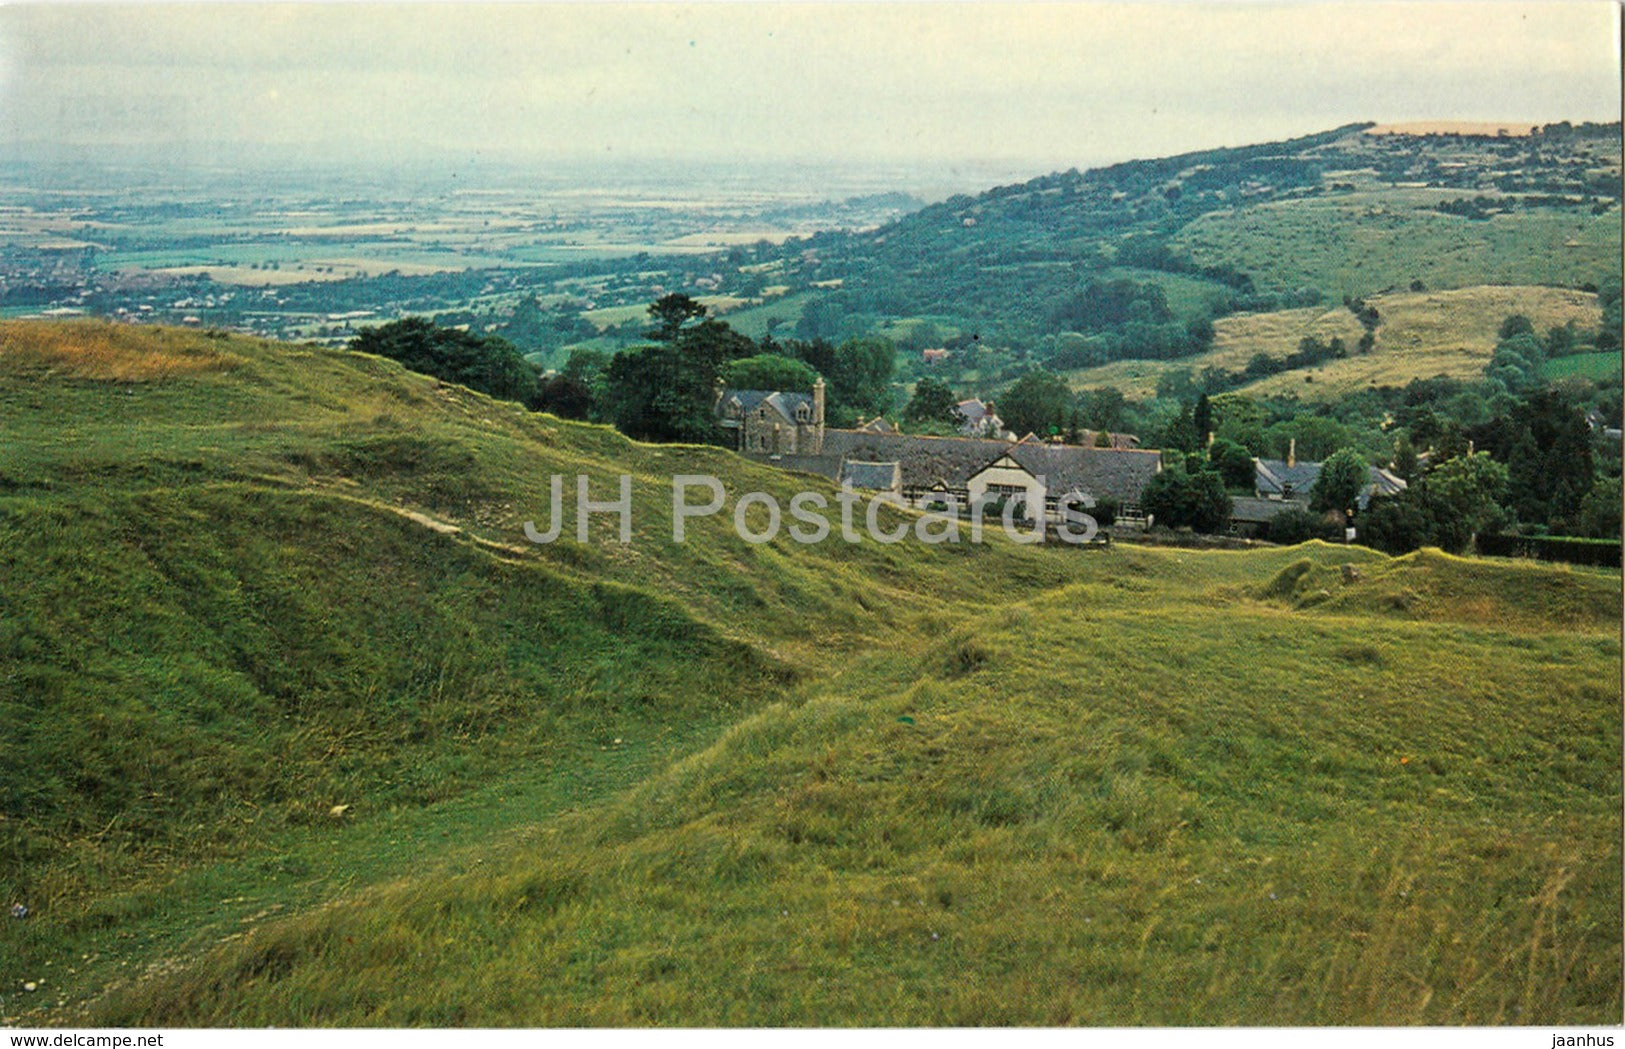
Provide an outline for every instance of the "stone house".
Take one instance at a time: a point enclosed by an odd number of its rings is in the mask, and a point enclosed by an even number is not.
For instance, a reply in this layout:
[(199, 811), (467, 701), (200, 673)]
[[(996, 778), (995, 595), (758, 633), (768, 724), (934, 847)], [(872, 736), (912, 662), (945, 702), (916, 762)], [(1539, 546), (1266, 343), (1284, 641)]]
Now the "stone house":
[(1024, 507), (1044, 507), (1048, 518), (1056, 518), (1059, 498), (1075, 492), (1090, 496), (1097, 504), (1108, 501), (1118, 504), (1120, 521), (1140, 517), (1139, 498), (1147, 482), (1161, 470), (1161, 452), (1076, 446), (1029, 440), (970, 439), (830, 429), (824, 435), (822, 454), (781, 455), (775, 460), (783, 467), (853, 482), (855, 488), (894, 491), (911, 504), (924, 509), (948, 502), (949, 496), (963, 508), (975, 502), (1019, 499)]
[(729, 437), (731, 446), (739, 452), (773, 455), (818, 455), (822, 453), (825, 433), (825, 384), (820, 376), (815, 382), (811, 393), (717, 388), (714, 406), (719, 425)]

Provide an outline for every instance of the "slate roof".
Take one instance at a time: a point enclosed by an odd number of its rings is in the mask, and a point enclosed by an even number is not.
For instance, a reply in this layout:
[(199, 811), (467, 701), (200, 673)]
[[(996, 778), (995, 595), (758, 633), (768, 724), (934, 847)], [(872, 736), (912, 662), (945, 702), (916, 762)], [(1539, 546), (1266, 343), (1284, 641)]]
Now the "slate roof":
[(962, 419), (958, 429), (962, 434), (971, 435), (984, 434), (990, 429), (1003, 429), (1003, 421), (992, 411), (992, 405), (974, 397), (957, 403), (956, 407)]
[(956, 406), (967, 422), (974, 423), (980, 422), (988, 413), (987, 407), (984, 402), (979, 399), (973, 398), (958, 402)]
[(1301, 461), (1289, 466), (1285, 461), (1273, 459), (1255, 459), (1255, 489), (1260, 496), (1283, 495), (1289, 486), (1293, 495), (1306, 496), (1319, 476), (1322, 463)]
[[(1319, 476), (1322, 466), (1320, 462), (1298, 462), (1290, 467), (1282, 460), (1255, 459), (1255, 491), (1260, 496), (1284, 496), (1286, 485), (1290, 484), (1292, 498), (1307, 498)], [(1371, 466), (1368, 471), (1368, 483), (1360, 494), (1358, 502), (1359, 509), (1364, 509), (1373, 495), (1392, 496), (1408, 488), (1405, 481), (1384, 468)]]
[(723, 392), (722, 397), (718, 404), (718, 412), (724, 412), (733, 400), (739, 400), (742, 411), (746, 414), (750, 413), (763, 400), (770, 395), (771, 391), (734, 389), (728, 389)]
[(808, 394), (746, 389), (726, 389), (718, 405), (718, 413), (723, 415), (733, 399), (739, 400), (744, 415), (752, 414), (764, 402), (790, 422), (796, 422), (796, 408), (802, 405), (806, 405), (809, 415), (809, 421), (813, 421), (814, 402)]
[(1289, 508), (1307, 510), (1309, 504), (1295, 499), (1290, 500), (1237, 496), (1232, 498), (1231, 520), (1240, 523), (1266, 523)]
[(766, 403), (782, 414), (788, 420), (797, 422), (796, 411), (799, 407), (806, 406), (808, 422), (813, 419), (814, 401), (810, 395), (799, 393), (773, 392), (765, 398)]
[(842, 462), (841, 455), (791, 453), (769, 454), (745, 452), (749, 457), (770, 462), (781, 469), (797, 472), (819, 475), (828, 479), (838, 481)]
[(842, 464), (839, 481), (844, 486), (849, 486), (857, 490), (894, 491), (901, 488), (899, 463), (894, 462), (867, 462), (848, 460)]
[[(847, 430), (828, 430), (825, 437), (822, 456), (801, 459), (898, 463), (903, 489), (928, 489), (940, 483), (949, 489), (963, 489), (967, 480), (1006, 453), (1035, 476), (1043, 476), (1049, 492), (1058, 495), (1078, 490), (1098, 499), (1108, 498), (1127, 503), (1137, 502), (1145, 484), (1160, 470), (1160, 452), (1052, 445), (1035, 441), (1018, 443), (994, 439), (946, 438), (899, 434), (878, 434)], [(818, 464), (802, 461), (789, 468), (812, 469)]]

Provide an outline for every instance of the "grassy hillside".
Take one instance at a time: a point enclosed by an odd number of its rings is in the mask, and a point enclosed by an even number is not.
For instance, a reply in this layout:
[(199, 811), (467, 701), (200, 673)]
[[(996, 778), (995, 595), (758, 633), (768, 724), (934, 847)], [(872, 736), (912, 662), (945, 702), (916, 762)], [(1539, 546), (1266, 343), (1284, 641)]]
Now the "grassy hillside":
[(1248, 312), (1309, 301), (1338, 302), (1345, 296), (1370, 297), (1421, 283), (1428, 289), (1457, 290), (1486, 284), (1579, 287), (1619, 272), (1621, 243), (1620, 139), (1616, 126), (1555, 127), (1520, 136), (1368, 134), (1366, 125), (1352, 125), (1300, 138), (1057, 173), (940, 202), (871, 232), (818, 235), (761, 251), (755, 265), (773, 267), (774, 279), (805, 289), (820, 281), (840, 281), (807, 307), (816, 316), (825, 304), (880, 324), (899, 317), (944, 315), (956, 329), (978, 332), (991, 344), (1019, 346), (1067, 328), (1057, 310), (1090, 281), (1125, 275), (1163, 285), (1182, 318), (1193, 305), (1227, 301)]
[(1366, 296), (1421, 280), (1428, 288), (1454, 289), (1483, 283), (1579, 285), (1619, 268), (1621, 215), (1618, 205), (1601, 214), (1567, 210), (1514, 208), (1481, 221), (1437, 212), (1432, 206), (1464, 196), (1459, 190), (1382, 190), (1336, 197), (1265, 204), (1203, 215), (1182, 229), (1176, 240), (1201, 264), (1227, 263), (1250, 274), (1260, 286), (1277, 288), (1318, 287), (1335, 301), (1343, 295)]
[(1307, 401), (1331, 400), (1370, 386), (1402, 386), (1413, 379), (1440, 376), (1480, 379), (1496, 345), (1499, 326), (1508, 315), (1523, 314), (1541, 331), (1573, 321), (1583, 330), (1596, 329), (1602, 317), (1594, 294), (1558, 288), (1484, 285), (1452, 291), (1387, 293), (1365, 300), (1378, 309), (1381, 318), (1372, 352), (1362, 355), (1353, 352), (1364, 330), (1352, 312), (1341, 306), (1303, 308), (1222, 318), (1216, 322), (1213, 351), (1178, 361), (1126, 361), (1068, 373), (1069, 382), (1078, 390), (1113, 385), (1135, 400), (1154, 396), (1158, 378), (1170, 370), (1190, 368), (1195, 375), (1212, 366), (1239, 373), (1256, 354), (1285, 359), (1307, 335), (1325, 342), (1340, 337), (1352, 355), (1311, 368), (1288, 370), (1240, 387), (1246, 393), (1267, 396), (1293, 395)]
[[(1597, 669), (1615, 662), (1616, 580), (1575, 574), (1555, 584), (1566, 631), (1526, 607), (1529, 571), (1429, 557), (1391, 565), (1376, 556), (1318, 548), (1238, 557), (1122, 553), (1092, 566), (1089, 581), (977, 618), (933, 642), (863, 659), (742, 723), (711, 748), (579, 818), (545, 824), (476, 871), (410, 879), (249, 935), (174, 975), (117, 994), (92, 1015), (106, 1023), (858, 1023), (1509, 1023), (1612, 1018), (1618, 1007), (1618, 693)], [(1298, 608), (1276, 596), (1295, 559), (1325, 566), (1337, 600)], [(1420, 586), (1468, 602), (1391, 602), (1387, 591)], [(1339, 560), (1371, 574), (1344, 585)], [(415, 991), (395, 993), (404, 969)]]
[[(709, 448), (635, 445), (606, 430), (534, 415), (359, 354), (148, 329), (0, 324), (0, 777), (0, 890), (34, 912), (0, 926), (0, 1017), (21, 1023), (182, 1024), (1604, 1023), (1619, 1017), (1619, 574), (1324, 546), (1234, 552), (959, 545), (742, 543), (721, 517), (691, 522), (689, 543), (669, 541), (669, 474), (716, 473), (730, 490), (789, 495), (813, 484)], [(528, 544), (521, 523), (545, 517), (548, 475), (588, 473), (602, 496), (621, 472), (634, 477), (635, 542)]]

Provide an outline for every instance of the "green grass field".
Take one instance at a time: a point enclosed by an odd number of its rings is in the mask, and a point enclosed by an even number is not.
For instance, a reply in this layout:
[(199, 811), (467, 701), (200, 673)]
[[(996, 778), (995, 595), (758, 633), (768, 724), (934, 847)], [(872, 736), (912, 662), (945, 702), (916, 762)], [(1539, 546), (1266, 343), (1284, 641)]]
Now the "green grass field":
[(1531, 208), (1476, 221), (1423, 208), (1442, 194), (1384, 192), (1277, 202), (1204, 215), (1180, 231), (1176, 239), (1201, 264), (1228, 262), (1253, 276), (1260, 286), (1278, 288), (1317, 287), (1334, 302), (1346, 294), (1364, 296), (1407, 287), (1419, 279), (1430, 289), (1451, 289), (1483, 284), (1550, 284), (1575, 286), (1618, 271), (1621, 247), (1620, 211), (1616, 208), (1601, 215), (1567, 209)]
[[(1496, 345), (1500, 324), (1513, 313), (1528, 317), (1540, 333), (1572, 321), (1583, 331), (1594, 331), (1602, 320), (1595, 294), (1563, 288), (1485, 285), (1446, 291), (1424, 292), (1403, 291), (1374, 296), (1367, 300), (1381, 314), (1375, 344), (1370, 354), (1353, 353), (1364, 330), (1351, 311), (1336, 305), (1227, 316), (1216, 321), (1213, 349), (1196, 357), (1167, 361), (1123, 361), (1068, 373), (1069, 382), (1078, 390), (1113, 385), (1135, 400), (1154, 397), (1158, 379), (1170, 370), (1189, 369), (1195, 376), (1211, 366), (1240, 373), (1258, 353), (1279, 360), (1295, 351), (1301, 339), (1310, 335), (1324, 342), (1340, 337), (1351, 355), (1306, 369), (1288, 370), (1241, 386), (1241, 392), (1261, 396), (1291, 396), (1307, 401), (1329, 401), (1374, 386), (1403, 386), (1412, 380), (1444, 376), (1467, 380), (1481, 377)], [(1574, 365), (1550, 364), (1558, 369), (1552, 376), (1606, 369), (1607, 362), (1565, 357)], [(1618, 354), (1608, 356), (1618, 370)]]
[(776, 328), (780, 337), (793, 333), (805, 307), (812, 297), (809, 293), (796, 293), (766, 299), (754, 305), (747, 305), (727, 311), (719, 316), (732, 328), (751, 338), (759, 340), (768, 333), (770, 322), (777, 321)]
[(1541, 370), (1543, 377), (1550, 379), (1562, 379), (1576, 376), (1601, 381), (1620, 376), (1622, 366), (1621, 355), (1617, 352), (1596, 352), (1578, 354), (1552, 359), (1543, 363)]
[[(34, 908), (28, 920), (0, 923), (0, 1015), (7, 1023), (124, 1025), (1607, 1024), (1621, 1015), (1619, 573), (1314, 544), (1236, 552), (975, 544), (741, 542), (723, 516), (690, 521), (688, 543), (670, 541), (670, 474), (714, 473), (734, 496), (823, 486), (707, 447), (637, 445), (604, 428), (560, 422), (346, 351), (150, 329), (9, 322), (0, 331), (0, 780), (0, 893)], [(545, 519), (549, 476), (587, 474), (599, 496), (624, 472), (634, 481), (635, 541), (622, 546), (598, 520), (587, 543), (528, 544), (522, 522)]]

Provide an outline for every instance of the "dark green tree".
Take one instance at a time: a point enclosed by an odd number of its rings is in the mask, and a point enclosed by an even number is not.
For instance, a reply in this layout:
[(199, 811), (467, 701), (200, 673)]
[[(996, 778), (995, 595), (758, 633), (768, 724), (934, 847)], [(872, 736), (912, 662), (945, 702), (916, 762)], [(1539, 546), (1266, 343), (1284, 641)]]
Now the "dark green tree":
[(543, 349), (550, 342), (548, 327), (538, 301), (534, 295), (526, 295), (518, 301), (510, 318), (499, 330), (501, 335), (521, 350), (527, 352)]
[(1508, 499), (1519, 521), (1552, 525), (1559, 530), (1578, 513), (1580, 499), (1592, 488), (1595, 468), (1591, 435), (1583, 406), (1563, 391), (1543, 386), (1513, 401), (1509, 411), (1468, 432), (1477, 446), (1507, 466), (1509, 477)]
[(1073, 395), (1065, 381), (1058, 376), (1043, 370), (1032, 370), (1021, 376), (998, 400), (999, 413), (1007, 428), (1019, 436), (1031, 433), (1043, 436), (1058, 434), (1068, 426), (1073, 408)]
[(1115, 387), (1101, 387), (1079, 394), (1078, 404), (1082, 425), (1091, 430), (1118, 432), (1127, 428), (1127, 402), (1123, 393)]
[(516, 347), (501, 337), (476, 335), (453, 328), (439, 327), (423, 317), (412, 317), (362, 331), (348, 344), (351, 350), (389, 357), (411, 370), (465, 386), (499, 398), (527, 402), (533, 397), (539, 377), (536, 368), (524, 359)]
[(706, 316), (708, 308), (684, 293), (668, 293), (647, 308), (655, 326), (646, 333), (646, 337), (663, 342), (674, 342), (687, 323), (700, 320)]
[(592, 418), (596, 404), (592, 388), (582, 380), (563, 375), (542, 378), (528, 404), (532, 410), (547, 412), (566, 419), (585, 420)]
[(714, 319), (705, 319), (694, 325), (682, 330), (676, 340), (676, 344), (686, 353), (707, 362), (714, 368), (720, 370), (726, 363), (740, 360), (757, 354), (758, 348), (750, 338), (736, 331), (724, 322)]
[(925, 376), (916, 385), (913, 393), (903, 413), (904, 421), (914, 424), (931, 422), (955, 425), (961, 418), (957, 405), (957, 397), (947, 383)]
[[(708, 319), (682, 326), (702, 314), (668, 295), (652, 306), (650, 313), (663, 320), (669, 339), (617, 353), (605, 370), (601, 410), (622, 432), (637, 439), (661, 442), (712, 442), (720, 436), (715, 416), (716, 385), (728, 364), (756, 354), (756, 344), (721, 321)], [(704, 311), (685, 296), (676, 297)]]
[[(893, 394), (891, 382), (896, 366), (896, 348), (888, 339), (872, 337), (850, 339), (828, 351), (828, 366), (823, 368), (810, 356), (802, 358), (824, 375), (829, 386), (828, 397), (832, 403), (852, 413), (867, 415), (885, 414), (893, 409)], [(808, 352), (815, 355), (823, 344), (816, 342), (807, 345)]]
[(1435, 537), (1435, 524), (1420, 490), (1413, 488), (1394, 496), (1373, 498), (1357, 522), (1357, 540), (1362, 544), (1395, 555), (1406, 553), (1437, 541)]
[(804, 362), (773, 353), (763, 353), (728, 362), (720, 369), (724, 383), (731, 388), (778, 391), (810, 392), (817, 379), (817, 373)]
[(1164, 449), (1189, 452), (1195, 450), (1199, 443), (1190, 405), (1181, 403), (1176, 413), (1168, 419), (1158, 436), (1159, 442)]
[(718, 438), (714, 401), (717, 370), (715, 364), (670, 343), (659, 343), (616, 353), (606, 371), (606, 414), (622, 432), (635, 439), (647, 441), (706, 443)]
[(1222, 477), (1227, 487), (1250, 489), (1254, 487), (1256, 473), (1253, 458), (1245, 447), (1223, 438), (1215, 438), (1208, 450), (1209, 459), (1213, 467)]
[(1494, 461), (1487, 452), (1476, 452), (1446, 460), (1428, 473), (1421, 483), (1423, 495), (1434, 523), (1433, 539), (1443, 548), (1453, 551), (1464, 550), (1478, 532), (1494, 530), (1506, 521), (1506, 514), (1501, 504), (1508, 486), (1508, 474), (1505, 466)]
[(1211, 402), (1207, 394), (1203, 393), (1197, 400), (1192, 413), (1193, 424), (1199, 445), (1204, 444), (1214, 429), (1213, 411)]
[(1407, 433), (1401, 430), (1394, 440), (1391, 468), (1395, 475), (1409, 483), (1416, 478), (1418, 471), (1418, 458)]
[(1506, 317), (1503, 321), (1498, 331), (1498, 341), (1506, 341), (1522, 334), (1533, 334), (1535, 330), (1533, 323), (1528, 317), (1520, 314), (1514, 314)]
[(1369, 482), (1369, 468), (1365, 459), (1353, 450), (1345, 448), (1334, 453), (1324, 461), (1312, 490), (1311, 509), (1346, 511), (1355, 507), (1360, 492)]
[(1598, 478), (1593, 487), (1582, 500), (1578, 516), (1578, 532), (1585, 537), (1619, 539), (1621, 535), (1621, 483), (1619, 478)]
[(1193, 474), (1177, 466), (1165, 469), (1150, 479), (1142, 493), (1141, 503), (1146, 512), (1152, 515), (1156, 524), (1172, 528), (1188, 527), (1198, 532), (1215, 533), (1220, 532), (1230, 516), (1231, 504), (1222, 479), (1216, 472), (1206, 470)]
[(1313, 539), (1342, 539), (1336, 524), (1329, 523), (1325, 514), (1305, 510), (1297, 506), (1290, 506), (1279, 513), (1266, 524), (1263, 537), (1271, 542), (1283, 545), (1294, 545)]

